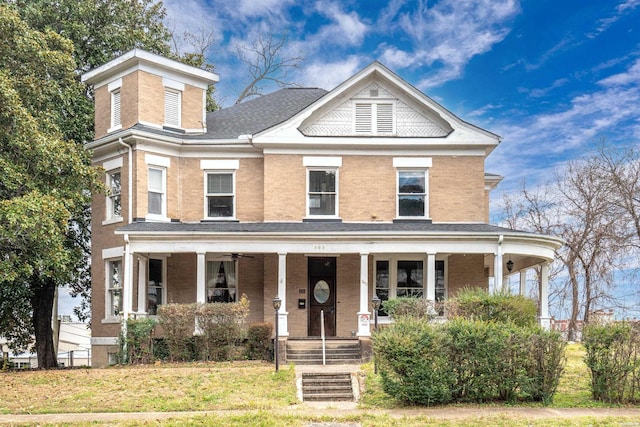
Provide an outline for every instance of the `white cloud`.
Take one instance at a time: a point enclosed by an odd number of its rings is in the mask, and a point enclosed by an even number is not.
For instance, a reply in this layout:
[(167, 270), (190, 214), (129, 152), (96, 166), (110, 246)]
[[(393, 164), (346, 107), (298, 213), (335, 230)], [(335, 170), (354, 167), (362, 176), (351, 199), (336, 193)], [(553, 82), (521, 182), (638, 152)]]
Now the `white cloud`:
[(216, 11), (212, 8), (208, 7), (199, 0), (165, 0), (164, 5), (167, 11), (167, 16), (166, 18), (167, 26), (174, 34), (178, 47), (180, 53), (186, 52), (190, 51), (190, 46), (184, 41), (182, 36), (186, 32), (198, 35), (204, 31), (206, 35), (212, 31), (217, 41), (223, 39), (223, 26)]
[(314, 37), (316, 40), (316, 46), (323, 45), (333, 45), (356, 46), (361, 44), (368, 30), (368, 26), (362, 22), (358, 14), (354, 11), (348, 12), (344, 12), (338, 3), (327, 1), (321, 1), (316, 4), (316, 8), (317, 12), (331, 20), (331, 23), (322, 27)]
[[(397, 27), (412, 39), (413, 51), (401, 50), (384, 45), (381, 57), (393, 67), (415, 67), (427, 65), (436, 70), (417, 84), (418, 88), (425, 89), (439, 85), (449, 80), (460, 77), (466, 65), (474, 56), (490, 51), (494, 45), (502, 41), (510, 31), (509, 21), (520, 12), (519, 2), (515, 0), (475, 0), (471, 1), (441, 0), (430, 7), (427, 2), (420, 2), (413, 12), (400, 12), (400, 7), (385, 10), (384, 20), (389, 21), (389, 11), (397, 11)], [(380, 31), (388, 31), (387, 27)]]
[(613, 15), (609, 17), (601, 19), (597, 21), (597, 28), (592, 32), (585, 35), (590, 38), (595, 38), (600, 34), (605, 31), (612, 25), (620, 19), (627, 13), (631, 11), (640, 5), (640, 0), (625, 0), (617, 5), (615, 8), (615, 11)]
[(325, 88), (327, 90), (331, 90), (356, 73), (363, 67), (363, 61), (361, 57), (353, 55), (348, 57), (344, 60), (335, 62), (324, 62), (319, 60), (315, 62), (306, 64), (297, 77), (299, 82), (304, 86)]
[(637, 59), (633, 65), (625, 72), (613, 75), (599, 81), (599, 84), (606, 87), (615, 86), (627, 85), (629, 84), (640, 83), (640, 59)]

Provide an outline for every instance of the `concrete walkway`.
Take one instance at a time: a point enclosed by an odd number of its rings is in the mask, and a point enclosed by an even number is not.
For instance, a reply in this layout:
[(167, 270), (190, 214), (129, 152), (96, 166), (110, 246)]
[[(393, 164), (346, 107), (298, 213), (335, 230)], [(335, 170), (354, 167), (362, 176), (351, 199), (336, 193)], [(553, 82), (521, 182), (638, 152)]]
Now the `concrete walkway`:
[[(492, 407), (466, 408), (456, 407), (389, 410), (380, 410), (358, 409), (355, 403), (324, 403), (305, 403), (282, 409), (270, 409), (269, 413), (285, 415), (302, 415), (311, 413), (315, 416), (329, 416), (335, 419), (355, 415), (385, 415), (396, 418), (424, 416), (436, 421), (441, 420), (459, 420), (502, 415), (521, 418), (526, 420), (541, 419), (569, 419), (579, 417), (590, 417), (594, 420), (610, 417), (627, 417), (635, 421), (627, 426), (640, 426), (640, 409), (632, 408), (533, 408), (511, 407)], [(0, 415), (0, 425), (36, 425), (62, 423), (95, 423), (99, 425), (122, 421), (136, 421), (145, 422), (186, 418), (198, 416), (229, 416), (265, 412), (261, 410), (220, 410), (214, 411), (166, 412), (95, 413), (61, 414)]]

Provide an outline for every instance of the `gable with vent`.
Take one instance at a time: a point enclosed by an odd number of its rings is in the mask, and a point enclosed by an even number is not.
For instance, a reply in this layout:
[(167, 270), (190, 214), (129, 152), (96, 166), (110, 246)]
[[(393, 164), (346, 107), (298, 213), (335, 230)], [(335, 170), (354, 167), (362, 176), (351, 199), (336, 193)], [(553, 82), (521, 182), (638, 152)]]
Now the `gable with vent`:
[(407, 137), (445, 137), (451, 132), (451, 128), (423, 105), (419, 105), (384, 86), (378, 82), (374, 81), (354, 93), (346, 100), (336, 105), (317, 117), (304, 123), (300, 130), (305, 136), (356, 136)]

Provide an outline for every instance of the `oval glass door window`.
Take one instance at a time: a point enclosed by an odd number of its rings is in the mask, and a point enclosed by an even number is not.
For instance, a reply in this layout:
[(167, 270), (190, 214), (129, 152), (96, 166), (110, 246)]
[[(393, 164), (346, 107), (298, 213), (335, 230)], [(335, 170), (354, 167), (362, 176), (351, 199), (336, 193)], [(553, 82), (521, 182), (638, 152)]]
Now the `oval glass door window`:
[(323, 280), (319, 280), (314, 286), (314, 297), (318, 303), (323, 304), (329, 299), (330, 293), (330, 288), (327, 282)]

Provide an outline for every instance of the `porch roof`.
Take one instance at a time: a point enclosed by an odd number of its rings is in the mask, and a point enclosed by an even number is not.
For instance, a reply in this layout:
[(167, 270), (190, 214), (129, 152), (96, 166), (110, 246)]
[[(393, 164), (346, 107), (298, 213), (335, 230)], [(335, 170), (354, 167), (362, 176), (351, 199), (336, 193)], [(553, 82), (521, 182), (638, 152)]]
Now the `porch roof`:
[(125, 234), (202, 233), (225, 233), (286, 234), (293, 233), (297, 234), (318, 233), (400, 233), (467, 234), (501, 235), (542, 236), (527, 232), (515, 230), (483, 223), (435, 223), (428, 221), (405, 220), (392, 222), (352, 222), (330, 221), (278, 222), (255, 222), (213, 221), (189, 222), (153, 222), (137, 221), (117, 229), (116, 234)]

